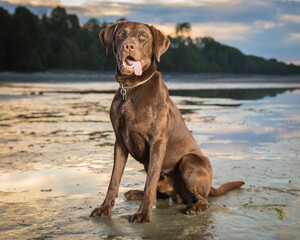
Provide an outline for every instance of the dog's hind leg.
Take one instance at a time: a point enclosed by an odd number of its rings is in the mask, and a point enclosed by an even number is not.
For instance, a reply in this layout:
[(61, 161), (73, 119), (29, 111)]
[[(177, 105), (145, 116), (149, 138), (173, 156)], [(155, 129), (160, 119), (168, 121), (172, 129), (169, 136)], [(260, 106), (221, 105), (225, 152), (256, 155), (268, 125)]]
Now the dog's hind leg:
[(183, 157), (179, 164), (179, 169), (181, 177), (186, 189), (185, 193), (184, 202), (188, 205), (185, 211), (188, 215), (194, 212), (202, 212), (208, 208), (208, 203), (207, 199), (209, 194), (211, 182), (211, 173), (207, 161), (209, 161), (205, 156), (201, 157), (196, 155), (190, 154)]
[(200, 195), (199, 194), (197, 201), (193, 203), (189, 203), (186, 208), (185, 211), (186, 214), (200, 213), (208, 208), (208, 203), (207, 199), (206, 199)]
[(186, 186), (192, 196), (191, 201), (186, 204), (188, 204), (185, 210), (186, 215), (187, 214), (200, 213), (208, 208), (208, 203), (207, 199), (208, 193), (208, 184), (203, 181), (204, 179), (200, 177), (196, 177), (192, 183), (192, 185), (190, 179), (187, 183), (186, 181)]

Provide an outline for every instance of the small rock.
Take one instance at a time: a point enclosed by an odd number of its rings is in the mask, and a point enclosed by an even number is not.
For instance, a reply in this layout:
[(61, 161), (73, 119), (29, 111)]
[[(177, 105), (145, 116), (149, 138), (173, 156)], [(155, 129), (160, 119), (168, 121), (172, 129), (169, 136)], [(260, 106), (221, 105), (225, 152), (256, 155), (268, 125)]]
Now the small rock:
[(52, 192), (52, 189), (42, 189), (39, 191), (44, 192)]

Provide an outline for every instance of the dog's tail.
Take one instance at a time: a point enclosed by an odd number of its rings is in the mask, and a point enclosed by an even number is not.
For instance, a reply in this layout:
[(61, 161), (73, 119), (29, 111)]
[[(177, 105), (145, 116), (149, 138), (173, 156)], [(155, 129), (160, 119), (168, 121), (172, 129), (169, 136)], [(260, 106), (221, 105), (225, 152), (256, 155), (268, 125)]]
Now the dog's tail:
[(232, 182), (226, 183), (222, 185), (218, 188), (217, 189), (212, 187), (211, 188), (209, 195), (210, 196), (212, 197), (216, 197), (221, 195), (233, 189), (241, 187), (244, 183), (243, 181), (235, 181), (237, 182)]

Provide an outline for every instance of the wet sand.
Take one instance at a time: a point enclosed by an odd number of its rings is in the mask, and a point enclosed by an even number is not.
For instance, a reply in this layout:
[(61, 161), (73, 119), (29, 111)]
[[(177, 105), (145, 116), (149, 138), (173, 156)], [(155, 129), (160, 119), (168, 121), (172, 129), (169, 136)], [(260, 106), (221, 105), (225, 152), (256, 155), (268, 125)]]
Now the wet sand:
[(159, 200), (153, 207), (152, 222), (144, 224), (130, 224), (127, 219), (139, 208), (139, 201), (126, 201), (123, 194), (130, 189), (143, 189), (146, 176), (141, 165), (131, 158), (129, 159), (122, 179), (119, 196), (111, 217), (97, 218), (90, 218), (89, 213), (104, 199), (111, 173), (114, 137), (108, 115), (110, 103), (117, 85), (112, 82), (93, 82), (71, 81), (67, 83), (44, 81), (30, 83), (11, 81), (0, 83), (0, 235), (7, 239), (207, 239), (296, 239), (300, 234), (300, 169), (299, 161), (300, 143), (300, 79), (291, 81), (263, 81), (243, 82), (229, 79), (225, 81), (202, 79), (198, 84), (183, 75), (184, 83), (171, 78), (167, 80), (172, 98), (179, 107), (188, 126), (202, 150), (210, 157), (214, 172), (213, 186), (218, 186), (228, 181), (241, 180), (247, 182), (242, 188), (217, 198), (209, 198), (209, 209), (198, 215), (191, 216), (183, 214), (184, 205), (175, 205), (168, 201)]

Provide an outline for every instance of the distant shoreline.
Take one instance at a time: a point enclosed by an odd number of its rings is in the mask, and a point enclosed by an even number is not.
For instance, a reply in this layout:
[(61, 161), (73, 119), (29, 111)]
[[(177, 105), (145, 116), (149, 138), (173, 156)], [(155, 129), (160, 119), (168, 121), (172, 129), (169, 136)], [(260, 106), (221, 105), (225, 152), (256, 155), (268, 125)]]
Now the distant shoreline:
[[(300, 75), (273, 75), (251, 74), (242, 74), (204, 73), (178, 73), (162, 72), (162, 77), (165, 82), (188, 83), (300, 83)], [(45, 72), (27, 73), (5, 72), (0, 73), (0, 82), (6, 82), (10, 83), (14, 82), (27, 83), (55, 83), (78, 82), (114, 82), (114, 72), (81, 71), (49, 71)]]

